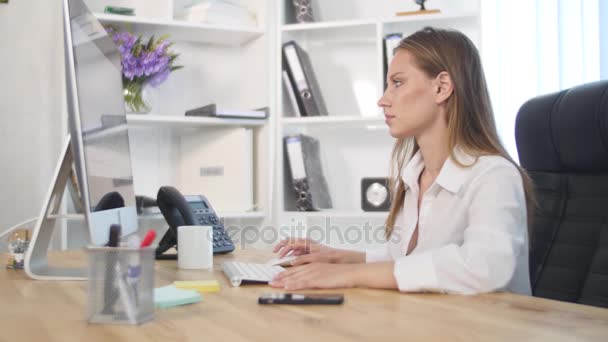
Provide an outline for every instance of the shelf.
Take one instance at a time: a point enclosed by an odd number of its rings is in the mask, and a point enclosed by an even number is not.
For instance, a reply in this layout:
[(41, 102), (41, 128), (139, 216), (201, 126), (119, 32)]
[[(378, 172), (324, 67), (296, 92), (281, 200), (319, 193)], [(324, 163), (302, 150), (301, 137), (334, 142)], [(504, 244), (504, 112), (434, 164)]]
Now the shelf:
[(353, 211), (336, 211), (329, 210), (325, 211), (311, 212), (285, 211), (282, 214), (286, 216), (300, 217), (311, 218), (352, 218), (375, 219), (386, 219), (388, 216), (388, 212), (375, 212)]
[(83, 133), (83, 138), (84, 142), (90, 142), (99, 139), (107, 139), (108, 137), (112, 137), (122, 135), (124, 135), (127, 130), (127, 125), (123, 123), (123, 124), (118, 125), (107, 128), (100, 129)]
[[(234, 212), (216, 213), (222, 219), (263, 219), (265, 216), (265, 212), (256, 211), (254, 212)], [(138, 217), (144, 220), (164, 220), (164, 216), (160, 213), (155, 214), (144, 214)]]
[(152, 115), (131, 114), (127, 115), (128, 126), (145, 127), (162, 127), (185, 128), (198, 128), (214, 126), (228, 126), (249, 127), (262, 126), (266, 124), (267, 119), (262, 120), (258, 119), (227, 119), (208, 117), (196, 117), (171, 115)]
[(343, 28), (350, 28), (364, 26), (371, 26), (376, 24), (376, 21), (372, 20), (347, 20), (345, 21), (338, 21), (318, 22), (314, 23), (292, 24), (287, 24), (282, 26), (282, 31), (285, 32), (295, 31), (316, 30), (322, 29)]
[[(226, 219), (262, 219), (266, 216), (264, 212), (257, 211), (255, 212), (232, 212), (218, 213), (218, 217)], [(49, 218), (79, 221), (84, 221), (84, 214), (66, 214), (64, 215), (49, 215)], [(152, 214), (146, 214), (138, 215), (138, 218), (144, 220), (164, 220), (163, 214), (159, 213)]]
[(230, 45), (237, 46), (245, 44), (262, 36), (266, 32), (257, 28), (223, 26), (164, 19), (148, 18), (143, 18), (135, 16), (125, 16), (112, 14), (96, 13), (95, 16), (103, 25), (114, 25), (123, 30), (127, 30), (136, 33), (159, 36), (169, 34), (172, 41), (187, 41), (201, 43), (207, 43), (221, 45)]
[(470, 13), (451, 14), (439, 13), (435, 13), (431, 14), (426, 14), (406, 16), (397, 16), (390, 18), (384, 19), (380, 22), (383, 24), (393, 24), (426, 21), (452, 20), (457, 19), (468, 19), (473, 18), (478, 16), (476, 14)]
[(286, 24), (281, 26), (281, 31), (286, 32), (314, 30), (342, 28), (349, 28), (374, 25), (379, 24), (392, 24), (416, 22), (434, 20), (432, 21), (442, 20), (465, 19), (476, 17), (477, 15), (470, 13), (453, 14), (437, 13), (435, 14), (426, 14), (406, 16), (397, 16), (383, 19), (359, 20), (327, 21), (323, 22)]
[(356, 116), (315, 116), (311, 117), (296, 117), (282, 118), (281, 122), (285, 125), (323, 125), (332, 123), (339, 124), (384, 124), (385, 117), (379, 116), (372, 116), (368, 117)]

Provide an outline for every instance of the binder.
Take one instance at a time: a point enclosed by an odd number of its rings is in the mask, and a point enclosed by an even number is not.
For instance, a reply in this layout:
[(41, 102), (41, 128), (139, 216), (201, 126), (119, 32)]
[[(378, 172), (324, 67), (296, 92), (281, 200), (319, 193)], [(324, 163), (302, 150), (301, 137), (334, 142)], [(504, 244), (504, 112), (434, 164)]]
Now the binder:
[(332, 208), (332, 201), (329, 192), (327, 182), (323, 174), (320, 156), (320, 145), (318, 140), (309, 136), (299, 134), (284, 137), (284, 146), (287, 175), (286, 179), (291, 179), (291, 183), (293, 190), (293, 201), (295, 204), (295, 209), (299, 211), (314, 211)]
[(328, 115), (325, 103), (307, 52), (302, 49), (295, 41), (289, 41), (282, 46), (284, 65), (296, 94), (296, 99), (302, 116), (311, 116)]
[(293, 114), (296, 117), (300, 117), (302, 116), (299, 108), (297, 102), (295, 92), (288, 75), (287, 71), (283, 70), (282, 73), (283, 85), (284, 83), (285, 91), (287, 92), (287, 96), (289, 99)]
[(398, 46), (403, 37), (403, 33), (395, 33), (391, 34), (387, 34), (383, 40), (384, 52), (384, 59), (383, 63), (384, 67), (384, 88), (386, 91), (387, 83), (387, 78), (388, 68), (393, 57), (393, 53), (394, 49)]

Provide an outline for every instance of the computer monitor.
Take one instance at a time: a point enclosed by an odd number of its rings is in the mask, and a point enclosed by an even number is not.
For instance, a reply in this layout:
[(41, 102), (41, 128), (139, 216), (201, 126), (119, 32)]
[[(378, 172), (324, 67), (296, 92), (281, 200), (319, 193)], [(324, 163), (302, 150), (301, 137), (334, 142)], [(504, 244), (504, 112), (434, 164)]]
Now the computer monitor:
[(123, 236), (137, 231), (137, 218), (128, 133), (122, 86), (121, 55), (111, 37), (82, 0), (64, 0), (64, 22), (65, 30), (67, 102), (74, 163), (91, 241), (92, 245), (103, 245), (108, 241), (109, 229), (112, 224), (121, 224)]
[(122, 236), (137, 232), (137, 218), (126, 116), (123, 102), (120, 54), (113, 41), (104, 28), (88, 9), (82, 0), (63, 0), (65, 63), (68, 117), (71, 135), (64, 146), (50, 187), (32, 235), (32, 240), (26, 253), (24, 269), (31, 278), (49, 280), (82, 280), (87, 278), (87, 269), (51, 266), (48, 261), (48, 251), (59, 214), (63, 194), (74, 168), (78, 181), (77, 201), (84, 212), (86, 235), (91, 245), (105, 245), (109, 238), (109, 232), (111, 224), (120, 224)]

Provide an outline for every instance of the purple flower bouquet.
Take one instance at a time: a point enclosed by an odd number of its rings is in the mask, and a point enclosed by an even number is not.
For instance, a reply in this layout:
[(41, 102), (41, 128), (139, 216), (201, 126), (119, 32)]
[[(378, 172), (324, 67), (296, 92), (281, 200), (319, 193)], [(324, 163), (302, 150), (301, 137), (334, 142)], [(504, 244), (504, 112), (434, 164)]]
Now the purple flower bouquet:
[(124, 89), (124, 95), (125, 103), (131, 112), (142, 113), (148, 113), (151, 109), (145, 102), (142, 95), (144, 87), (148, 85), (157, 87), (166, 80), (171, 72), (183, 67), (174, 65), (174, 61), (179, 56), (168, 49), (173, 45), (166, 40), (166, 35), (155, 40), (154, 35), (146, 42), (144, 42), (142, 36), (136, 36), (128, 32), (117, 32), (113, 27), (108, 27), (107, 30), (120, 51), (122, 68), (122, 77)]

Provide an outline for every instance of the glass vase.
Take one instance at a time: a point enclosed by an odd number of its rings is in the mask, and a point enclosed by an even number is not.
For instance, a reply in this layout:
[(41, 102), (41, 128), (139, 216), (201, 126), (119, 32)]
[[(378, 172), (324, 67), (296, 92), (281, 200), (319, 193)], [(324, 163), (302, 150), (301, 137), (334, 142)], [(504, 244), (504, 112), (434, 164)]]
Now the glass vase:
[(124, 94), (125, 109), (127, 113), (138, 114), (148, 114), (152, 109), (149, 103), (149, 100), (146, 95), (146, 91), (149, 86), (144, 83), (133, 82), (128, 84), (124, 87), (123, 96)]

